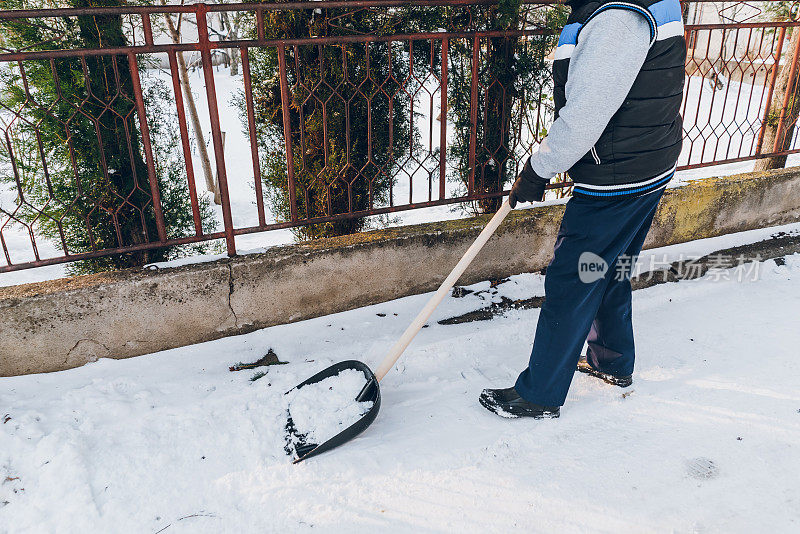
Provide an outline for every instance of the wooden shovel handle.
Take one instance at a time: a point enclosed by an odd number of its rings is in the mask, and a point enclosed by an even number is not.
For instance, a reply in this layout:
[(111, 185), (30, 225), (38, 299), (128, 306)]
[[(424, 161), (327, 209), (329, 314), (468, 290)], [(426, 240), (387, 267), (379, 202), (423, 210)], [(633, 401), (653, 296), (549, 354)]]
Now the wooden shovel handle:
[(438, 289), (434, 295), (420, 312), (387, 354), (375, 373), (376, 378), (380, 381), (393, 366), (413, 339), (426, 323), (433, 312), (445, 297), (478, 253), (483, 247), (504, 219), (512, 209), (507, 199), (482, 231)]

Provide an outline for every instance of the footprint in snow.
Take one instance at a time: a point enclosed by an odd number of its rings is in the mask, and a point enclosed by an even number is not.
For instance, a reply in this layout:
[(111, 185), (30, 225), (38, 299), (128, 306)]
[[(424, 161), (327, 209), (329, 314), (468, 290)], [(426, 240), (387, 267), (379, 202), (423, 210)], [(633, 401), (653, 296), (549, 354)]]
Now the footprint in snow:
[(716, 478), (719, 472), (719, 468), (713, 460), (703, 457), (699, 457), (697, 458), (691, 459), (686, 462), (686, 466), (687, 474), (692, 477), (698, 479), (709, 479)]

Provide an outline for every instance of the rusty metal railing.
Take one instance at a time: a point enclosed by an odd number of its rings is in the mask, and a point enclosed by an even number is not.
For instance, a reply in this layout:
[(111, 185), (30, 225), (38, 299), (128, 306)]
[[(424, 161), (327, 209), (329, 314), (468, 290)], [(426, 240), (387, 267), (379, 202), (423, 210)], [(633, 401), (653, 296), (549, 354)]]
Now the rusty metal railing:
[[(686, 26), (686, 38), (689, 45), (686, 63), (687, 81), (682, 109), (684, 120), (684, 146), (679, 163), (679, 169), (688, 169), (797, 153), (795, 124), (797, 120), (798, 105), (791, 96), (797, 81), (798, 44), (800, 40), (795, 39), (790, 50), (787, 41), (787, 33), (797, 26), (797, 22), (761, 22), (763, 23), (713, 24)], [(789, 73), (782, 79), (784, 94), (781, 103), (774, 100), (780, 68), (789, 60)], [(765, 136), (770, 122), (777, 123), (777, 130), (765, 145)]]
[[(495, 209), (514, 175), (542, 137), (553, 116), (545, 65), (559, 30), (550, 0), (524, 1), (521, 14), (509, 21), (497, 9), (497, 0), (325, 1), (252, 4), (208, 4), (0, 12), (0, 24), (26, 24), (42, 34), (41, 42), (21, 50), (0, 41), (0, 70), (16, 87), (15, 107), (0, 102), (0, 243), (5, 261), (0, 272), (224, 240), (229, 255), (236, 255), (236, 236), (277, 229), (338, 225), (337, 231), (361, 229), (352, 221), (418, 208), (467, 203), (483, 211)], [(688, 78), (683, 105), (686, 138), (680, 170), (796, 153), (797, 106), (791, 97), (797, 76), (797, 44), (787, 46), (796, 22), (752, 22), (686, 25)], [(203, 218), (203, 194), (196, 185), (194, 154), (179, 71), (179, 54), (196, 54), (220, 200), (220, 228), (210, 228)], [(213, 56), (220, 51), (240, 61), (242, 72), (236, 83), (248, 156), (226, 161), (221, 114)], [(64, 38), (63, 25), (107, 21), (109, 17), (121, 17), (124, 36), (88, 47)], [(146, 63), (156, 58), (166, 66), (171, 105), (168, 115), (149, 107), (143, 77), (156, 70)], [(209, 19), (221, 12), (243, 14), (243, 30), (237, 39), (224, 40)], [(189, 21), (198, 35), (166, 43), (160, 30), (166, 16)], [(246, 181), (251, 186), (252, 217), (240, 217), (230, 193)], [(178, 125), (175, 147), (164, 149), (159, 130), (167, 118)], [(503, 68), (520, 57), (539, 66), (521, 78), (519, 64)], [(164, 159), (179, 157), (183, 176), (176, 181)], [(557, 190), (571, 185), (564, 180), (549, 186)], [(792, 63), (786, 76), (778, 76), (787, 60)], [(42, 241), (50, 244), (50, 253), (40, 253)], [(53, 89), (52, 96), (41, 90), (43, 82)], [(12, 237), (31, 246), (12, 246)], [(187, 212), (176, 218), (176, 205)]]

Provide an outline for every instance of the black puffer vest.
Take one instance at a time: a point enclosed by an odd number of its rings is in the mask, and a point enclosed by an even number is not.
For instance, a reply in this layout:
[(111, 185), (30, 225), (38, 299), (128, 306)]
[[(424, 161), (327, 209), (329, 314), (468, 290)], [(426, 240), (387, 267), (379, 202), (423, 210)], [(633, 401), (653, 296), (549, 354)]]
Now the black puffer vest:
[(674, 173), (682, 142), (682, 121), (679, 112), (683, 94), (685, 72), (684, 65), (686, 50), (680, 5), (678, 0), (587, 1), (573, 0), (572, 12), (560, 36), (553, 67), (556, 116), (566, 102), (565, 91), (571, 53), (580, 36), (580, 30), (591, 18), (608, 9), (628, 9), (642, 14), (651, 26), (651, 47), (639, 74), (623, 104), (612, 118), (594, 147), (567, 172), (575, 183), (574, 194), (598, 197), (615, 197), (645, 194), (665, 186)]

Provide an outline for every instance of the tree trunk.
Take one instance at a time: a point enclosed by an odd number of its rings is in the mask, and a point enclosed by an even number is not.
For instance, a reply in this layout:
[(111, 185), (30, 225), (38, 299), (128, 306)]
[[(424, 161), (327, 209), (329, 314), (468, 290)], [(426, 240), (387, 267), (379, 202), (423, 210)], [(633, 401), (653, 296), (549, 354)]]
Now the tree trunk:
[[(785, 61), (778, 75), (771, 105), (766, 121), (762, 127), (764, 131), (763, 139), (759, 146), (759, 153), (781, 152), (790, 149), (796, 124), (800, 110), (800, 106), (795, 105), (800, 88), (797, 79), (800, 68), (795, 68), (794, 79), (790, 80), (790, 72), (800, 37), (800, 31), (795, 29), (792, 34), (788, 48)], [(757, 161), (754, 170), (759, 171), (782, 168), (785, 166), (787, 155), (764, 158)], [(782, 131), (778, 132), (783, 104), (786, 99), (787, 92), (791, 92), (784, 115)], [(773, 150), (779, 135), (777, 150)]]
[[(238, 40), (238, 32), (239, 20), (241, 16), (239, 12), (234, 18), (236, 21), (235, 25), (231, 23), (231, 18), (228, 12), (223, 11), (220, 13), (224, 28), (226, 31), (226, 40), (231, 41)], [(234, 76), (238, 75), (240, 59), (238, 54), (235, 52), (239, 49), (234, 49), (229, 53), (230, 67), (230, 74)]]
[[(157, 238), (157, 228), (154, 214), (145, 207), (152, 201), (147, 184), (150, 180), (149, 173), (138, 138), (138, 125), (130, 117), (135, 108), (133, 100), (114, 98), (116, 94), (134, 95), (133, 80), (129, 66), (124, 56), (90, 56), (86, 61), (86, 83), (94, 98), (87, 104), (90, 115), (97, 118), (96, 126), (98, 134), (99, 149), (109, 182), (106, 187), (117, 193), (128, 190), (138, 183), (145, 186), (136, 187), (112, 220), (87, 215), (86, 219), (91, 227), (84, 230), (108, 237), (106, 225), (112, 226), (118, 235), (116, 239), (118, 246), (147, 243)], [(89, 49), (103, 46), (125, 46), (127, 42), (122, 29), (122, 18), (118, 15), (103, 15), (99, 16), (79, 16), (77, 20), (81, 42)], [(84, 205), (89, 214), (98, 214), (113, 207), (114, 202), (101, 195), (88, 200), (96, 204), (96, 210)], [(144, 250), (131, 253), (128, 257), (131, 266), (143, 265), (151, 261), (151, 251)], [(74, 7), (91, 7), (90, 1), (76, 1)], [(112, 103), (111, 112), (105, 112), (103, 103)], [(117, 2), (107, 2), (105, 5), (118, 6)], [(132, 151), (127, 148), (129, 142), (132, 146)], [(89, 147), (78, 147), (86, 151)]]
[[(514, 94), (515, 70), (515, 59), (518, 37), (498, 37), (488, 40), (490, 71), (494, 76), (487, 91), (485, 109), (487, 115), (483, 135), (483, 144), (486, 148), (486, 152), (481, 158), (480, 173), (476, 172), (476, 187), (480, 188), (481, 193), (496, 193), (502, 190), (514, 177), (509, 174), (508, 160), (510, 153), (512, 110)], [(481, 199), (477, 203), (479, 213), (493, 213), (499, 209), (503, 201), (502, 197)]]
[(239, 74), (240, 56), (235, 53), (231, 53), (230, 60), (230, 73), (233, 77)]
[[(177, 52), (176, 57), (178, 65), (179, 76), (184, 98), (187, 104), (188, 109), (193, 129), (195, 133), (199, 154), (204, 174), (207, 190), (213, 194), (215, 204), (221, 205), (221, 198), (217, 181), (216, 181), (212, 172), (209, 156), (203, 135), (199, 118), (189, 82), (188, 71), (184, 57), (182, 52)], [(172, 40), (174, 44), (179, 44), (180, 40), (179, 34), (169, 14), (165, 14), (168, 29)]]

